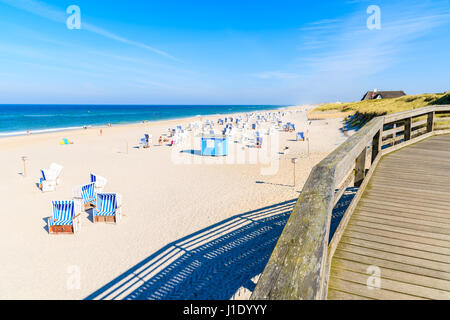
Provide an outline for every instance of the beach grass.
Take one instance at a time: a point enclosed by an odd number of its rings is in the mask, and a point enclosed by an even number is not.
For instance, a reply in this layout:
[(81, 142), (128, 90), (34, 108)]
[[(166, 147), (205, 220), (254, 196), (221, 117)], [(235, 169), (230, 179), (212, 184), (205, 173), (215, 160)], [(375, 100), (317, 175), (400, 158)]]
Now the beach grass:
[(431, 105), (450, 104), (450, 92), (445, 93), (426, 94), (412, 95), (408, 95), (392, 99), (368, 100), (356, 102), (342, 103), (328, 103), (322, 104), (313, 110), (314, 113), (343, 112), (350, 113), (346, 120), (351, 127), (360, 127), (370, 120), (375, 117), (393, 113), (415, 109)]

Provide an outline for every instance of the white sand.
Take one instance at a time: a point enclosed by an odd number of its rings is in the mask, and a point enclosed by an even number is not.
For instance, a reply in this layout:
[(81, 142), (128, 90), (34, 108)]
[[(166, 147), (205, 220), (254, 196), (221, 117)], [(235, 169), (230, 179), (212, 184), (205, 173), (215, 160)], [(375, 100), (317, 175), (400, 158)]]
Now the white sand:
[[(289, 155), (280, 155), (279, 170), (276, 175), (261, 175), (261, 164), (174, 164), (172, 160), (172, 149), (167, 146), (156, 146), (159, 135), (177, 124), (187, 124), (190, 120), (170, 121), (103, 128), (103, 137), (94, 129), (6, 138), (0, 139), (0, 200), (0, 250), (2, 256), (0, 270), (0, 299), (82, 299), (169, 243), (233, 216), (288, 200), (297, 198), (311, 168), (347, 138), (340, 132), (342, 118), (323, 121), (314, 121), (310, 128), (310, 157), (306, 158), (306, 142), (294, 142), (295, 133), (280, 133), (280, 147), (289, 146)], [(109, 180), (104, 192), (120, 192), (123, 196), (123, 219), (118, 225), (94, 224), (88, 219), (88, 213), (83, 213), (81, 231), (75, 235), (49, 235), (45, 229), (47, 217), (51, 215), (50, 200), (71, 200), (72, 187), (89, 182), (89, 176), (91, 172), (104, 176)], [(40, 177), (40, 169), (48, 167), (52, 161), (63, 165), (62, 182), (54, 192), (43, 193), (35, 186)], [(149, 149), (135, 149), (144, 133), (153, 133), (153, 146)], [(283, 120), (294, 122), (301, 132), (307, 121), (304, 113), (296, 113)], [(296, 175), (297, 186), (293, 189), (293, 166), (289, 160), (294, 155), (299, 158)], [(63, 136), (75, 141), (73, 145), (61, 146), (57, 143)], [(22, 176), (23, 169), (21, 156), (28, 156), (27, 177)], [(70, 286), (78, 269), (80, 273), (80, 288)], [(199, 155), (183, 154), (184, 157), (199, 158)], [(127, 155), (126, 150), (127, 141), (129, 146)]]

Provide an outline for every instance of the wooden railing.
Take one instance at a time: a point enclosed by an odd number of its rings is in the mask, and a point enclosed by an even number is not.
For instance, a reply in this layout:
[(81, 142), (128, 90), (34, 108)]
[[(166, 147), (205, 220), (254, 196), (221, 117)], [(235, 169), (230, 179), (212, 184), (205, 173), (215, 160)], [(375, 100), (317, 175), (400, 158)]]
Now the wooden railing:
[[(381, 157), (386, 154), (434, 135), (450, 133), (450, 105), (443, 106), (430, 106), (374, 118), (317, 165), (313, 169), (306, 183), (263, 273), (250, 299), (255, 300), (269, 299), (274, 300), (299, 299), (326, 299), (331, 262), (334, 252), (353, 211)], [(359, 189), (346, 211), (330, 242), (328, 243), (332, 210), (346, 189), (351, 186), (357, 186)]]

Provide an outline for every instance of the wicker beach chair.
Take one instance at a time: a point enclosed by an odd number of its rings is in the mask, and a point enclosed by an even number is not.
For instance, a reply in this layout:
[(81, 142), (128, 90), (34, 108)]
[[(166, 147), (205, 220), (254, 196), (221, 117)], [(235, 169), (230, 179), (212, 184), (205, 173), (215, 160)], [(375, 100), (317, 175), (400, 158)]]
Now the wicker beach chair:
[(118, 223), (122, 217), (121, 208), (122, 202), (122, 198), (121, 194), (112, 194), (98, 193), (97, 196), (97, 205), (93, 212), (94, 223), (101, 222), (114, 223)]
[(304, 132), (297, 132), (296, 139), (298, 141), (305, 141)]
[(53, 163), (52, 162), (49, 169), (42, 169), (41, 172), (42, 177), (40, 179), (39, 184), (39, 188), (43, 191), (41, 192), (46, 192), (55, 191), (57, 185), (60, 184), (60, 175), (62, 171), (63, 167), (60, 165)]
[(52, 201), (52, 216), (48, 218), (47, 222), (49, 234), (74, 234), (81, 229), (81, 219), (80, 215), (81, 211), (81, 202), (76, 200), (72, 200), (70, 201)]
[(84, 210), (87, 210), (96, 206), (96, 197), (95, 186), (95, 182), (86, 185), (80, 186), (73, 188), (73, 198), (79, 200), (81, 200), (84, 206)]

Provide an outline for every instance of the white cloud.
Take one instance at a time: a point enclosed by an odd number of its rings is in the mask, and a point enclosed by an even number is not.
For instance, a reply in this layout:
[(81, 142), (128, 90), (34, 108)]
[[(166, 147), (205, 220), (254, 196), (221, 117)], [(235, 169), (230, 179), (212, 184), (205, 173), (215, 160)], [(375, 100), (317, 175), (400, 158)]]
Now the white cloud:
[(450, 9), (447, 2), (435, 3), (431, 6), (419, 3), (411, 3), (394, 6), (382, 5), (382, 30), (368, 30), (365, 23), (367, 15), (364, 11), (359, 11), (346, 19), (319, 21), (316, 26), (327, 26), (327, 28), (310, 29), (303, 37), (302, 42), (299, 46), (300, 55), (297, 61), (298, 72), (304, 76), (299, 83), (299, 92), (306, 93), (312, 97), (319, 97), (324, 93), (341, 97), (344, 91), (348, 92), (358, 90), (357, 85), (363, 81), (396, 65), (413, 56), (416, 48), (421, 45), (419, 41), (437, 29), (450, 23)]

